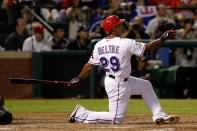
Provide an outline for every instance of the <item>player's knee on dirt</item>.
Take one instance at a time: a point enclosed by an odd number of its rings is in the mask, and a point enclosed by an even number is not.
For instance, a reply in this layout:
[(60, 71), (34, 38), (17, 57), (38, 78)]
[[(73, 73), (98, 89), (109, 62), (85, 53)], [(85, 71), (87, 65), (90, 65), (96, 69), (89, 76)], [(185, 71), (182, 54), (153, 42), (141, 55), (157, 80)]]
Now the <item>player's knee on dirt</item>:
[(114, 124), (121, 124), (123, 121), (125, 117), (124, 115), (116, 115), (113, 121)]
[(6, 111), (0, 118), (0, 125), (9, 124), (11, 123), (13, 119), (12, 114), (8, 111)]
[(121, 124), (123, 120), (124, 119), (118, 118), (116, 118), (113, 122), (113, 124)]

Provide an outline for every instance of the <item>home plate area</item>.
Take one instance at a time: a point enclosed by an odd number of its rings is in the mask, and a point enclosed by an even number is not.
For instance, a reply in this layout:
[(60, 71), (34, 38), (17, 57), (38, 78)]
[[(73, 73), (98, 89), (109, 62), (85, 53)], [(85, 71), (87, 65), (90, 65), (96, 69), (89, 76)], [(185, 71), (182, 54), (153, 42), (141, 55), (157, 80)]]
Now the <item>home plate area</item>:
[(179, 115), (180, 117), (180, 122), (176, 124), (156, 125), (152, 122), (152, 116), (149, 114), (146, 115), (142, 114), (128, 114), (122, 124), (117, 125), (117, 124), (112, 125), (108, 124), (92, 124), (72, 123), (68, 123), (68, 119), (70, 114), (64, 113), (14, 113), (13, 116), (14, 120), (13, 120), (12, 124), (6, 125), (0, 125), (0, 130), (29, 130), (35, 131), (52, 130), (66, 130), (70, 131), (74, 130), (85, 131), (119, 131), (136, 130), (157, 131), (177, 131), (181, 130), (188, 131), (196, 131), (197, 129), (197, 115)]

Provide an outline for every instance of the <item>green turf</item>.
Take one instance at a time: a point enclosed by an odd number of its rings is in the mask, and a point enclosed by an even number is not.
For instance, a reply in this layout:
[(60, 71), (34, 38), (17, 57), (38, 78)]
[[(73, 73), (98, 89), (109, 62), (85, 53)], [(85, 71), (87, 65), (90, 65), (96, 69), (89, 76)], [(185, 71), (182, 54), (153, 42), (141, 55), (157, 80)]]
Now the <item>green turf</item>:
[[(45, 100), (6, 100), (6, 106), (11, 112), (16, 113), (70, 113), (76, 104), (80, 104), (90, 110), (101, 111), (108, 111), (108, 100), (106, 99), (67, 99), (63, 100), (57, 99), (49, 99)], [(160, 99), (161, 104), (163, 108), (166, 113), (175, 114), (197, 114), (197, 99)], [(151, 113), (144, 103), (143, 100), (139, 99), (131, 99), (128, 109), (128, 113), (141, 114), (147, 114)]]

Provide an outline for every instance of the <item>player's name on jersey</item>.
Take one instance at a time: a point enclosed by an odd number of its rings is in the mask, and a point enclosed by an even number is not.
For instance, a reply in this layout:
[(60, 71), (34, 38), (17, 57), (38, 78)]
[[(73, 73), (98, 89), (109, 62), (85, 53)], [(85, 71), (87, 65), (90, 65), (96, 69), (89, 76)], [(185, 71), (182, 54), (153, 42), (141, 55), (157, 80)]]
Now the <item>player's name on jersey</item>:
[(119, 54), (119, 50), (120, 46), (110, 45), (106, 45), (108, 46), (104, 46), (98, 47), (98, 51), (99, 55), (110, 53), (114, 53)]

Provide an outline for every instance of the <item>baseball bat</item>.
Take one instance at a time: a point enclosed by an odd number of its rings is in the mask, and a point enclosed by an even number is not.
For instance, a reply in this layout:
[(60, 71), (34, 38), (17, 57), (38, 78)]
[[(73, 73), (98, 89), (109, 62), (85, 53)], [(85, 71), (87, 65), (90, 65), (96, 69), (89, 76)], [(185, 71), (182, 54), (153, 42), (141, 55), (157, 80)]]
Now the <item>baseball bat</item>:
[(70, 86), (70, 82), (60, 81), (53, 81), (45, 80), (31, 79), (17, 78), (10, 78), (8, 79), (10, 84), (48, 84), (59, 85), (63, 85)]

